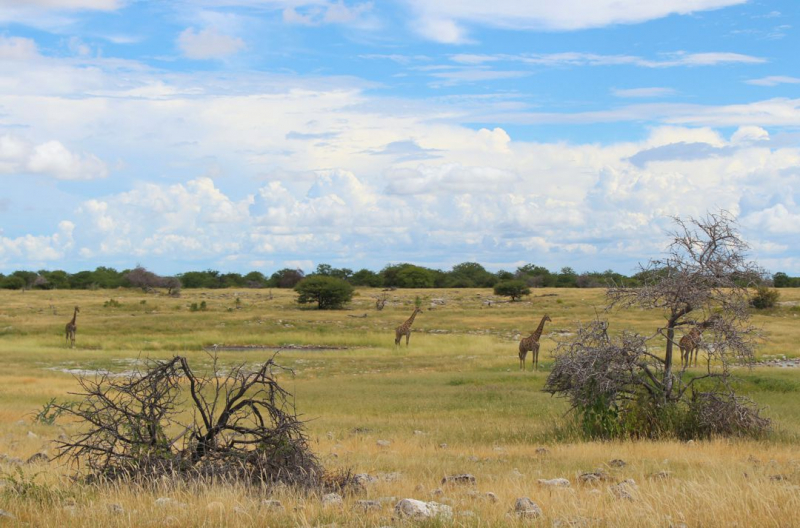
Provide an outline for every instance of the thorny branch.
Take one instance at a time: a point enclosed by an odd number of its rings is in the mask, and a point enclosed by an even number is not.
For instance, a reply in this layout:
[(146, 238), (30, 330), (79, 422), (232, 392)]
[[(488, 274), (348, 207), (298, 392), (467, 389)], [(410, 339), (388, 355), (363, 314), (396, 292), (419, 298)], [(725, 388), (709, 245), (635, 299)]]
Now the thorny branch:
[[(83, 425), (83, 431), (71, 439), (59, 442), (59, 455), (84, 468), (87, 477), (96, 480), (121, 478), (146, 481), (163, 476), (224, 478), (251, 483), (282, 482), (295, 485), (312, 486), (320, 484), (324, 470), (309, 448), (306, 435), (290, 401), (291, 395), (279, 385), (272, 372), (279, 368), (272, 358), (253, 370), (242, 364), (232, 367), (225, 374), (218, 364), (216, 355), (211, 355), (211, 370), (205, 376), (196, 374), (185, 357), (177, 356), (167, 361), (152, 361), (128, 378), (115, 378), (106, 373), (94, 378), (78, 378), (81, 400), (76, 406), (61, 406), (64, 413), (76, 417)], [(181, 422), (188, 415), (188, 423)]]

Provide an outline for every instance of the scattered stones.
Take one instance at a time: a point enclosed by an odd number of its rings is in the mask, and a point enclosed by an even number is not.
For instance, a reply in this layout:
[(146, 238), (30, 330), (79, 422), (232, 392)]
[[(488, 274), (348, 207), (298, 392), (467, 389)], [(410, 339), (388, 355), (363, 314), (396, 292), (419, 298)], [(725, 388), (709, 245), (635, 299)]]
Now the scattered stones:
[(420, 430), (414, 430), (413, 433), (414, 435), (421, 436), (427, 434)]
[(627, 464), (624, 460), (620, 459), (613, 459), (607, 464), (610, 466), (616, 468), (622, 468), (626, 466)]
[(389, 447), (391, 444), (391, 442), (387, 440), (377, 440), (376, 445), (378, 445), (380, 447)]
[(547, 455), (550, 453), (549, 449), (548, 449), (544, 447), (539, 447), (535, 449), (535, 454), (541, 456)]
[(451, 484), (461, 484), (476, 485), (476, 478), (471, 474), (460, 474), (458, 475), (454, 475), (446, 476), (442, 479), (441, 483), (442, 485)]
[(541, 485), (546, 487), (565, 488), (570, 487), (570, 481), (565, 478), (555, 478), (553, 479), (538, 479), (537, 482)]
[(444, 495), (444, 491), (440, 488), (437, 488), (431, 491), (431, 495), (436, 496), (434, 497), (439, 497), (443, 495)]
[(769, 476), (769, 480), (772, 481), (785, 481), (789, 479), (784, 475), (780, 474), (777, 474)]
[(323, 507), (343, 507), (343, 501), (342, 496), (336, 493), (330, 493), (323, 496), (321, 500)]
[(355, 503), (354, 508), (355, 510), (364, 511), (364, 512), (374, 510), (379, 510), (382, 508), (382, 504), (378, 501), (372, 500), (359, 500)]
[(446, 443), (441, 443), (440, 445), (439, 443), (439, 448), (442, 449), (446, 449), (448, 446), (448, 444)]
[(35, 439), (39, 438), (39, 436), (33, 432), (32, 431), (28, 431), (27, 436), (28, 438)]
[(514, 507), (514, 512), (518, 517), (525, 518), (537, 518), (542, 515), (542, 511), (540, 507), (530, 499), (526, 497), (516, 499)]
[(33, 455), (26, 460), (25, 464), (32, 464), (49, 463), (49, 457), (44, 453), (39, 452)]
[(0, 518), (11, 519), (16, 519), (16, 517), (12, 514), (11, 513), (4, 510), (0, 510)]
[(405, 518), (415, 520), (422, 520), (440, 517), (448, 519), (452, 517), (453, 513), (450, 506), (445, 505), (434, 502), (426, 502), (409, 498), (400, 500), (397, 504), (394, 509), (396, 515), (400, 518)]
[(470, 518), (475, 516), (474, 512), (470, 510), (459, 511), (458, 514), (459, 516), (464, 517)]
[(106, 510), (110, 513), (116, 515), (120, 515), (124, 513), (124, 509), (120, 504), (116, 503), (108, 503), (110, 504), (106, 504)]
[(487, 492), (485, 495), (487, 499), (491, 501), (493, 503), (497, 503), (498, 501), (497, 495), (492, 492)]
[(281, 502), (282, 501), (271, 499), (262, 500), (261, 505), (262, 508), (272, 511), (285, 511), (285, 508)]

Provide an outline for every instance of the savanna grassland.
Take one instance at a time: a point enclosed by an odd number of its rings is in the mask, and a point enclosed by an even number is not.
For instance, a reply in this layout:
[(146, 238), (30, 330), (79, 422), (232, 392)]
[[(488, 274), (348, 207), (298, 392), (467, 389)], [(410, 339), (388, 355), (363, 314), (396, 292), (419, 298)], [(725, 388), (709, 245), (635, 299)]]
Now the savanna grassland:
[[(450, 504), (456, 515), (449, 521), (428, 521), (426, 525), (485, 526), (503, 525), (697, 527), (800, 526), (800, 368), (737, 368), (739, 390), (756, 400), (774, 422), (774, 431), (767, 440), (623, 442), (587, 442), (580, 439), (567, 416), (565, 402), (541, 392), (557, 340), (568, 338), (578, 324), (600, 316), (609, 318), (611, 334), (628, 327), (650, 335), (661, 322), (659, 313), (631, 310), (603, 314), (604, 290), (541, 289), (521, 302), (487, 304), (491, 290), (400, 290), (391, 292), (385, 310), (375, 311), (374, 299), (381, 291), (360, 288), (346, 311), (322, 311), (298, 308), (291, 290), (187, 290), (179, 299), (128, 290), (96, 291), (0, 291), (0, 453), (7, 455), (0, 467), (7, 478), (0, 491), (0, 508), (16, 516), (0, 523), (36, 526), (394, 526), (392, 506), (403, 497)], [(258, 364), (286, 345), (337, 347), (332, 349), (281, 349), (276, 361), (295, 371), (278, 375), (284, 387), (294, 394), (298, 411), (306, 421), (312, 447), (328, 468), (376, 476), (361, 494), (345, 495), (343, 507), (323, 507), (319, 497), (283, 489), (255, 491), (217, 485), (182, 485), (165, 482), (154, 489), (76, 484), (68, 478), (73, 470), (56, 462), (18, 465), (13, 459), (25, 460), (36, 452), (56, 453), (50, 441), (77, 427), (62, 417), (52, 425), (36, 423), (33, 417), (51, 397), (67, 402), (78, 386), (73, 374), (105, 370), (121, 374), (143, 359), (184, 355), (199, 368), (210, 363), (207, 349), (216, 345), (222, 363)], [(765, 340), (757, 355), (800, 357), (800, 290), (781, 290), (783, 306), (754, 314), (753, 323), (763, 328)], [(540, 372), (519, 372), (517, 354), (518, 337), (533, 330), (545, 312), (553, 319), (543, 334)], [(416, 295), (422, 298), (425, 311), (415, 319), (410, 346), (394, 347), (394, 328), (410, 316)], [(544, 512), (535, 522), (508, 515), (517, 497), (530, 497)], [(633, 501), (617, 499), (608, 489), (612, 483), (631, 478), (639, 485)], [(76, 349), (65, 347), (64, 327), (79, 305)], [(580, 485), (577, 475), (603, 467), (613, 481)], [(475, 486), (441, 485), (443, 476), (469, 472), (477, 478)], [(553, 489), (539, 485), (537, 479), (569, 478), (571, 488)], [(365, 512), (355, 509), (356, 500), (381, 500), (381, 508)], [(267, 510), (260, 503), (265, 498), (279, 499), (286, 508), (282, 511)], [(162, 507), (153, 504), (161, 496), (178, 502)], [(268, 346), (264, 349), (224, 350), (236, 346)], [(205, 301), (206, 310), (191, 311), (190, 306)], [(607, 464), (614, 458), (628, 463), (620, 468)], [(670, 472), (667, 478), (652, 478), (660, 472)], [(431, 309), (431, 299), (445, 301)]]

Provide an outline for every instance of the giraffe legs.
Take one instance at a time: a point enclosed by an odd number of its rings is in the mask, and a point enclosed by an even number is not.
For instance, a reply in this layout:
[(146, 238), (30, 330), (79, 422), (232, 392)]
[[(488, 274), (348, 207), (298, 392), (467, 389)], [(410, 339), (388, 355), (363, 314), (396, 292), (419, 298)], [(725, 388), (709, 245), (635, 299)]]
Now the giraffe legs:
[(408, 348), (410, 337), (410, 331), (406, 333), (406, 344)]

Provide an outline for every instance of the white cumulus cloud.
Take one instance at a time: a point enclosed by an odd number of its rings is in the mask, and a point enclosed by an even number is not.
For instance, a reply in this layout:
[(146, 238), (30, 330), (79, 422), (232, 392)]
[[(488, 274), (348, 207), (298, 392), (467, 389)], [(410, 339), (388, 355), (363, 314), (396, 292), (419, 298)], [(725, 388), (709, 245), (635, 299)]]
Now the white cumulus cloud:
[(191, 27), (183, 31), (178, 38), (178, 45), (184, 55), (189, 58), (197, 60), (216, 59), (220, 59), (237, 53), (246, 47), (245, 42), (240, 38), (221, 33), (212, 27), (206, 28), (199, 31)]

